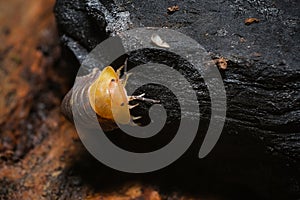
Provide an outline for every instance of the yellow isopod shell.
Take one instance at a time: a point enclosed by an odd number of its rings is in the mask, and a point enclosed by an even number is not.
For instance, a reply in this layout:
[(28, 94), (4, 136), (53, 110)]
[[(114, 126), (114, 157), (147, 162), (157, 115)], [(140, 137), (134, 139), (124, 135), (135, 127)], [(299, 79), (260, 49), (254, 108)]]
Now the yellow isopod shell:
[(130, 112), (129, 111), (128, 98), (124, 83), (120, 79), (118, 73), (110, 66), (105, 67), (96, 80), (89, 88), (89, 100), (92, 107), (99, 117), (109, 119), (121, 124), (129, 124), (131, 120)]

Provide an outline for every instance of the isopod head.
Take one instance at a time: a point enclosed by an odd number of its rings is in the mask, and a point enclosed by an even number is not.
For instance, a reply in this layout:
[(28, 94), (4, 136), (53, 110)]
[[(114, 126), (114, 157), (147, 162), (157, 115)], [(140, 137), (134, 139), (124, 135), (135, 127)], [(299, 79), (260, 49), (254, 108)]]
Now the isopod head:
[(109, 67), (104, 68), (100, 75), (90, 87), (89, 90), (89, 100), (92, 107), (99, 117), (111, 120), (121, 124), (128, 124), (131, 122), (131, 118), (129, 110), (128, 99), (126, 90), (125, 85), (121, 79), (119, 79), (119, 75), (111, 66), (107, 66)]

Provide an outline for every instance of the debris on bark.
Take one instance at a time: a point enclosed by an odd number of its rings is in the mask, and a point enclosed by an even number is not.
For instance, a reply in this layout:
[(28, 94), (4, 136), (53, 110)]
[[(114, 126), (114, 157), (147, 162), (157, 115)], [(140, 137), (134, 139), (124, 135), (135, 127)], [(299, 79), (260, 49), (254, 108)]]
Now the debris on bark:
[(258, 23), (261, 21), (257, 18), (249, 18), (245, 19), (245, 25), (250, 25), (254, 23)]
[(168, 14), (172, 14), (177, 11), (179, 11), (179, 6), (177, 5), (172, 6), (167, 8)]

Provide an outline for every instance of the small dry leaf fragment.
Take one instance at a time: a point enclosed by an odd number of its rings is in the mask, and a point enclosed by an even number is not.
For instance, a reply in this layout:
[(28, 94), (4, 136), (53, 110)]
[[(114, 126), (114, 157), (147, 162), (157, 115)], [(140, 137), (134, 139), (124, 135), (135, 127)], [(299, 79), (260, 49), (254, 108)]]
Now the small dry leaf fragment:
[(257, 18), (249, 18), (245, 19), (245, 25), (251, 25), (253, 23), (259, 23), (260, 20)]
[(170, 48), (169, 44), (163, 41), (161, 38), (158, 34), (154, 33), (151, 37), (151, 41), (156, 45), (160, 47), (166, 48)]
[(167, 8), (169, 14), (173, 14), (174, 12), (179, 11), (179, 6), (177, 5), (172, 6)]
[(228, 60), (222, 57), (214, 60), (217, 65), (219, 68), (224, 70), (227, 69), (227, 62)]

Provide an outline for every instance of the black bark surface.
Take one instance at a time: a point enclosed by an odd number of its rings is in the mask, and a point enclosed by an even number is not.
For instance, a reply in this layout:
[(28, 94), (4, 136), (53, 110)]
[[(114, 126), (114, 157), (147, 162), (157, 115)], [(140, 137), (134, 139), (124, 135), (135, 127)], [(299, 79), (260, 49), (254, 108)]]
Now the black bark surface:
[[(174, 1), (169, 0), (165, 1), (153, 0), (127, 1), (123, 0), (107, 1), (87, 0), (83, 1), (77, 0), (67, 1), (57, 0), (55, 9), (58, 26), (64, 43), (74, 54), (77, 59), (81, 62), (87, 51), (92, 49), (111, 34), (127, 27), (166, 27), (177, 30), (196, 40), (210, 52), (212, 58), (225, 57), (228, 61), (227, 69), (221, 71), (227, 94), (227, 113), (226, 122), (222, 137), (212, 155), (206, 162), (215, 165), (223, 165), (229, 168), (230, 173), (225, 173), (221, 166), (216, 167), (222, 175), (226, 174), (244, 179), (244, 183), (257, 192), (264, 198), (280, 198), (280, 194), (289, 194), (291, 198), (295, 198), (299, 193), (300, 127), (300, 69), (299, 48), (300, 36), (299, 32), (300, 10), (300, 2), (295, 0), (275, 1), (238, 0), (232, 1), (210, 0), (189, 0), (176, 2), (180, 10), (172, 14), (167, 14), (167, 7), (174, 5)], [(138, 53), (133, 53), (129, 59), (132, 64), (145, 63), (154, 58), (156, 53), (145, 51)], [(132, 24), (118, 24), (129, 22), (121, 19), (117, 13), (129, 11)], [(244, 20), (250, 17), (258, 18), (260, 22), (248, 26), (244, 24)], [(209, 100), (204, 100), (204, 105), (209, 105)], [(215, 158), (220, 160), (216, 162), (210, 161)], [(253, 178), (251, 174), (262, 177)], [(202, 83), (199, 83), (199, 89), (203, 87)], [(207, 118), (204, 111), (203, 117)], [(161, 60), (166, 59), (162, 55)], [(269, 185), (268, 181), (274, 182)]]

